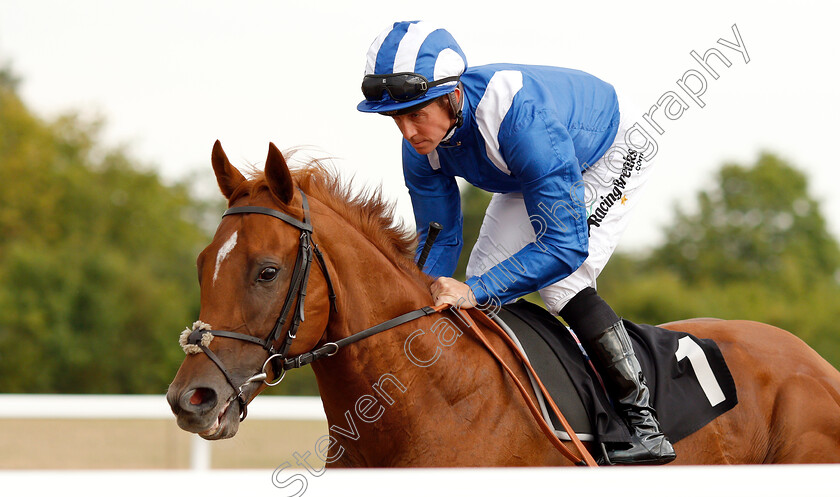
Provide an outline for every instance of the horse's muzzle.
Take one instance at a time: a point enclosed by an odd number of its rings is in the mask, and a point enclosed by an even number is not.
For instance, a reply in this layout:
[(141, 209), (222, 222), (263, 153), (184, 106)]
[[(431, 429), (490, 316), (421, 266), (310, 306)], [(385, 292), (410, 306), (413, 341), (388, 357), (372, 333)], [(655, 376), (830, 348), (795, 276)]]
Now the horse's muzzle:
[(186, 431), (199, 434), (204, 438), (211, 439), (229, 438), (235, 435), (238, 430), (240, 409), (235, 397), (228, 398), (227, 392), (221, 393), (212, 387), (184, 388), (177, 388), (173, 383), (167, 394), (167, 400), (180, 428)]

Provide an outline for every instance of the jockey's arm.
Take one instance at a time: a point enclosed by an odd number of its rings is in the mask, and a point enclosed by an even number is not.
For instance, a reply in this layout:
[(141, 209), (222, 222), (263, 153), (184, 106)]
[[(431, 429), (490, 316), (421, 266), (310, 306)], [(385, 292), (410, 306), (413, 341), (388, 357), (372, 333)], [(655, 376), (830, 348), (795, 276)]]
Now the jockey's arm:
[(588, 229), (584, 204), (582, 175), (575, 153), (572, 139), (565, 127), (548, 113), (537, 110), (528, 113), (528, 121), (500, 130), (499, 137), (503, 156), (512, 176), (520, 181), (524, 202), (536, 235), (536, 241), (528, 244), (510, 257), (492, 267), (482, 275), (469, 278), (465, 283), (472, 289), (478, 304), (496, 303), (501, 304), (545, 287), (568, 276), (580, 266), (588, 255)]
[(412, 152), (411, 147), (404, 142), (403, 147), (403, 165), (405, 182), (410, 194), (417, 229), (418, 243), (415, 261), (419, 256), (426, 239), (430, 222), (434, 221), (440, 223), (443, 227), (429, 253), (426, 262), (424, 271), (431, 276), (436, 277), (445, 276), (450, 278), (455, 271), (463, 244), (462, 226), (463, 220), (460, 203), (460, 194), (455, 178), (447, 176), (432, 168), (425, 157)]

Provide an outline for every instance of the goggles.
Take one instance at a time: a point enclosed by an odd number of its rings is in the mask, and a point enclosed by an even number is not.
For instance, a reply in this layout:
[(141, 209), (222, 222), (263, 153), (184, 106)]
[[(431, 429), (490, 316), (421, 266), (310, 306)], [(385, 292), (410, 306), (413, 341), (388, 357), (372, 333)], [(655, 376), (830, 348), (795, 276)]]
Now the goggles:
[(446, 83), (459, 80), (459, 76), (453, 76), (430, 82), (423, 76), (417, 73), (404, 72), (395, 74), (373, 75), (365, 75), (362, 84), (362, 92), (367, 101), (378, 101), (382, 99), (385, 92), (396, 102), (408, 102), (424, 96), (430, 88)]

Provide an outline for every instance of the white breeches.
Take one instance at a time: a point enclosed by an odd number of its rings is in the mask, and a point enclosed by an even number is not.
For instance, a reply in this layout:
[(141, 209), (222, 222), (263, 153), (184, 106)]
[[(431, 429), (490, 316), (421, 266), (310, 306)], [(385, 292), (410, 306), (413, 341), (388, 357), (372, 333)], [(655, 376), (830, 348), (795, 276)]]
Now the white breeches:
[[(638, 116), (631, 112), (622, 111), (620, 126), (612, 146), (597, 162), (584, 171), (583, 176), (585, 195), (586, 215), (590, 219), (589, 254), (581, 266), (567, 277), (540, 290), (540, 294), (548, 309), (556, 315), (580, 291), (587, 287), (595, 288), (597, 278), (609, 260), (629, 222), (631, 212), (640, 199), (643, 189), (652, 169), (652, 161), (642, 158), (639, 150), (638, 137), (634, 137), (631, 129)], [(478, 238), (472, 250), (466, 270), (466, 278), (482, 274), (495, 265), (513, 255), (529, 243), (537, 240), (521, 193), (496, 194), (492, 198), (486, 212)]]

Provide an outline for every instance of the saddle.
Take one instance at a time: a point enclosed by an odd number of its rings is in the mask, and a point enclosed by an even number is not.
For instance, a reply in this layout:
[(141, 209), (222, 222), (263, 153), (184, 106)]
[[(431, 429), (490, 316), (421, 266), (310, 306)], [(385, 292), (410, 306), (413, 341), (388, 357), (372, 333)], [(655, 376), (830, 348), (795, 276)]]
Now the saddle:
[[(673, 444), (698, 430), (738, 404), (735, 384), (721, 352), (713, 340), (701, 339), (689, 334), (646, 325), (640, 325), (623, 320), (651, 392), (652, 405), (657, 412), (662, 429)], [(572, 332), (546, 310), (524, 299), (503, 306), (494, 319), (517, 343), (578, 437), (583, 441), (606, 443), (629, 442), (630, 432), (612, 405), (584, 350)], [(555, 434), (562, 440), (571, 439), (547, 407), (539, 389), (535, 388), (543, 416), (555, 430)]]

